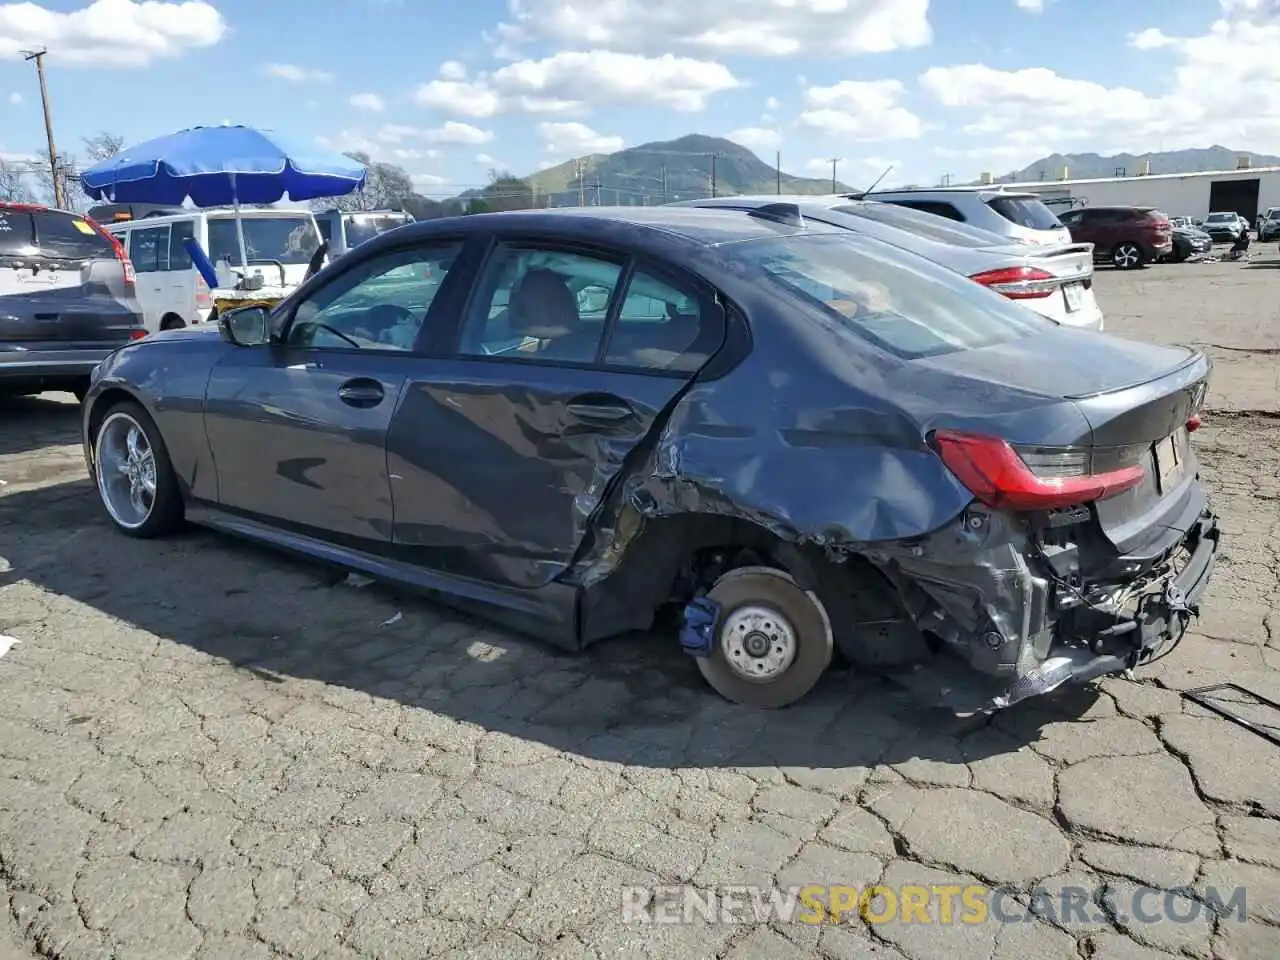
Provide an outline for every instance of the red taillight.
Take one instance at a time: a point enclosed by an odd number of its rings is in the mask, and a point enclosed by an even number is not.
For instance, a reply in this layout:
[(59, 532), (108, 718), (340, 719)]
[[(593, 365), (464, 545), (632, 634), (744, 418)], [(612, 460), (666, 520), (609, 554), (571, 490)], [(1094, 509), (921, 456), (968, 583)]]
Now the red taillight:
[(1060, 287), (1055, 275), (1036, 268), (1023, 266), (992, 270), (973, 275), (970, 279), (1000, 293), (1009, 299), (1036, 299), (1050, 296)]
[(109, 232), (93, 219), (87, 216), (83, 219), (100, 235), (110, 243), (117, 260), (121, 262), (126, 287), (133, 286), (136, 282), (136, 275), (134, 267), (123, 245), (117, 237)]
[(1186, 421), (1186, 428), (1189, 432), (1193, 432), (1199, 429), (1202, 424), (1202, 418), (1198, 415), (1193, 415)]
[(1064, 508), (1110, 497), (1137, 486), (1145, 478), (1145, 467), (1139, 462), (1101, 473), (1083, 473), (1076, 475), (1039, 476), (1008, 442), (1000, 438), (956, 431), (940, 430), (932, 434), (931, 443), (949, 470), (982, 502), (994, 508), (1013, 511), (1038, 511)]
[(44, 211), (50, 209), (44, 205), (39, 204), (12, 202), (0, 202), (0, 209), (10, 211), (33, 212)]
[(130, 340), (139, 340), (147, 336), (149, 332), (143, 329), (132, 330), (130, 334)]

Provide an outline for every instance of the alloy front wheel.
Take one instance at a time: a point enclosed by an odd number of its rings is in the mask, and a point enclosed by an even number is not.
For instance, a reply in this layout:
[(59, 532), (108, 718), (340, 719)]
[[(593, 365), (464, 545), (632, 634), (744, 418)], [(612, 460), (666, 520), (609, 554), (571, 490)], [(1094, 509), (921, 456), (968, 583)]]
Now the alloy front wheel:
[(126, 401), (112, 408), (99, 424), (94, 445), (94, 477), (99, 496), (109, 516), (118, 529), (132, 537), (149, 538), (169, 532), (180, 523), (182, 512), (181, 496), (165, 447), (153, 422), (138, 404)]
[(1142, 249), (1135, 244), (1126, 242), (1118, 245), (1112, 252), (1112, 262), (1118, 269), (1133, 269), (1141, 266), (1143, 261)]

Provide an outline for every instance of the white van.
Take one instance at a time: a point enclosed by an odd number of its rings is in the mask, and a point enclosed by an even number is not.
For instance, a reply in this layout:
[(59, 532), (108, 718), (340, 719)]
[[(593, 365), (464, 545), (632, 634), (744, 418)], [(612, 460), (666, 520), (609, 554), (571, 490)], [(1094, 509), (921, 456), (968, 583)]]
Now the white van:
[[(153, 332), (206, 322), (211, 309), (210, 290), (185, 249), (183, 239), (194, 236), (215, 266), (221, 259), (238, 268), (240, 259), (234, 211), (213, 208), (107, 224), (105, 228), (123, 242), (136, 271), (136, 289), (147, 329)], [(307, 210), (250, 209), (241, 211), (246, 252), (251, 273), (261, 273), (267, 284), (300, 285), (321, 239), (314, 217)]]
[(371, 211), (344, 211), (334, 208), (315, 213), (316, 220), (324, 241), (329, 244), (328, 255), (332, 260), (343, 255), (360, 244), (390, 230), (414, 222), (414, 217), (404, 212), (387, 210)]

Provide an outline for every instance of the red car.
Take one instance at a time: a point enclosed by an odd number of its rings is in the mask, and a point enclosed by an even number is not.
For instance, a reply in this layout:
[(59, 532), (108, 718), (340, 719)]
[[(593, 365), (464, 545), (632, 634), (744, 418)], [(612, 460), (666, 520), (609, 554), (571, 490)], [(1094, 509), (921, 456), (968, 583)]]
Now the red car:
[(1173, 252), (1173, 226), (1168, 216), (1156, 208), (1135, 206), (1080, 207), (1058, 215), (1059, 219), (1070, 231), (1073, 241), (1094, 243), (1095, 258), (1108, 261), (1121, 270), (1139, 268)]

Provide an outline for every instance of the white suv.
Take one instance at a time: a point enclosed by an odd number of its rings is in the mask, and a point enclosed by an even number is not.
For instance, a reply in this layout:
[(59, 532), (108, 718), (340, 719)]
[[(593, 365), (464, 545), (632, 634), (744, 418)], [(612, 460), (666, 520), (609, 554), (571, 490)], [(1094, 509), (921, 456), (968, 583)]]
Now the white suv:
[(1072, 242), (1070, 233), (1038, 195), (1031, 192), (1006, 190), (992, 186), (905, 188), (850, 196), (894, 204), (934, 214), (1003, 236), (1013, 243), (1056, 245)]

